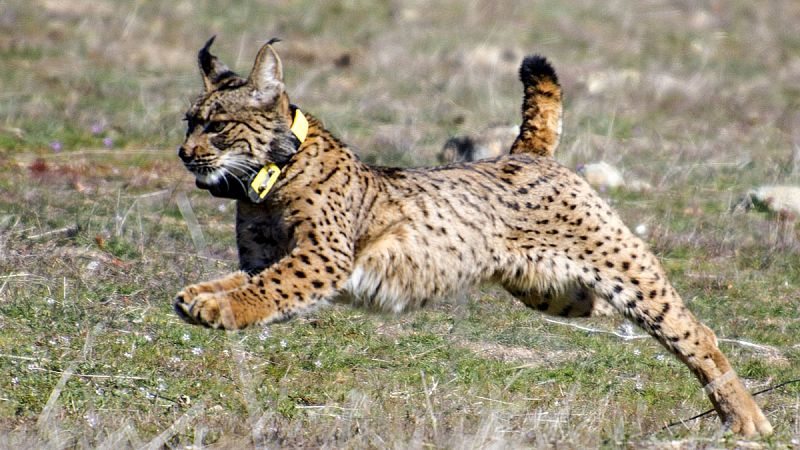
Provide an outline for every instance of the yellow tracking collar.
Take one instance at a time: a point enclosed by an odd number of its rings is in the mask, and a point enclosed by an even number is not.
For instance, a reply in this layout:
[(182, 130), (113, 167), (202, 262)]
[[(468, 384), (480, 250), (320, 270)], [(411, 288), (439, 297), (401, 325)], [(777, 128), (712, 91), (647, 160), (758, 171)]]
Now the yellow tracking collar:
[(300, 143), (303, 143), (307, 137), (309, 124), (305, 116), (299, 109), (295, 109), (295, 116), (291, 128), (292, 133), (296, 136)]
[[(264, 199), (276, 182), (281, 172), (280, 168), (275, 163), (270, 163), (262, 168), (252, 180), (250, 186), (254, 192), (255, 196), (250, 195), (252, 201), (258, 202)], [(304, 142), (307, 136), (309, 124), (304, 114), (298, 109), (296, 109), (294, 119), (291, 128), (292, 133), (295, 135), (301, 144)]]
[(281, 172), (277, 165), (271, 163), (261, 169), (251, 182), (251, 187), (257, 195), (258, 200), (263, 200), (274, 185), (278, 178)]

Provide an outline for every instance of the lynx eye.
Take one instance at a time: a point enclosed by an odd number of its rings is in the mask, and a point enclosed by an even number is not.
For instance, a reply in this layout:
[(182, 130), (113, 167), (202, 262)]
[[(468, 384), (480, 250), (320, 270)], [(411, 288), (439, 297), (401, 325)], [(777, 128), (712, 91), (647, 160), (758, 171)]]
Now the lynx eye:
[(220, 121), (210, 121), (205, 125), (204, 131), (208, 133), (218, 133), (224, 130), (224, 129), (228, 122)]

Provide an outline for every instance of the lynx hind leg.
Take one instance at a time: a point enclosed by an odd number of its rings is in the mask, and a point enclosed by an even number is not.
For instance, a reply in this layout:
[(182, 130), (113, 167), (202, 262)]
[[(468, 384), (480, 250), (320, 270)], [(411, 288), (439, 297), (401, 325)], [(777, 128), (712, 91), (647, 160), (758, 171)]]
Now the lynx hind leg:
[(590, 289), (579, 283), (570, 283), (563, 287), (540, 290), (536, 289), (522, 289), (506, 286), (506, 290), (528, 307), (550, 315), (564, 317), (573, 317), (605, 316), (612, 315), (615, 311), (603, 297), (598, 296)]
[[(643, 243), (623, 227), (614, 231), (615, 237), (603, 236), (596, 240), (589, 240), (594, 258), (585, 258), (581, 261), (591, 263), (578, 271), (581, 275), (580, 282), (593, 290), (596, 296), (603, 297), (618, 311), (639, 325), (688, 366), (703, 385), (720, 418), (733, 432), (749, 435), (771, 433), (772, 427), (740, 380), (733, 371), (727, 359), (718, 348), (716, 337), (710, 329), (698, 321), (686, 307), (667, 279), (657, 259), (645, 247)], [(603, 250), (598, 252), (598, 244)]]

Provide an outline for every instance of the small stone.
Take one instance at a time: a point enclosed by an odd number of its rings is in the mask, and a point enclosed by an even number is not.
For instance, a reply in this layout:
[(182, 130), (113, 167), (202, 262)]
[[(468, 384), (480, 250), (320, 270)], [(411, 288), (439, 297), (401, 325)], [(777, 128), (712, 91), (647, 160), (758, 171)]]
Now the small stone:
[(763, 186), (750, 190), (739, 206), (743, 206), (746, 210), (752, 208), (777, 214), (784, 219), (795, 220), (800, 216), (800, 187), (796, 186), (782, 185), (774, 186)]
[(626, 183), (625, 187), (628, 191), (640, 193), (644, 193), (649, 192), (653, 190), (653, 186), (646, 181), (638, 179), (634, 179), (627, 183)]
[(600, 162), (587, 164), (579, 168), (579, 172), (587, 181), (591, 185), (598, 188), (604, 187), (609, 188), (615, 188), (623, 186), (625, 182), (621, 172), (615, 167), (605, 162)]
[(476, 133), (472, 133), (453, 137), (446, 142), (438, 156), (439, 162), (444, 164), (458, 162), (467, 162), (496, 157), (507, 154), (519, 133), (519, 127), (515, 125), (493, 125)]

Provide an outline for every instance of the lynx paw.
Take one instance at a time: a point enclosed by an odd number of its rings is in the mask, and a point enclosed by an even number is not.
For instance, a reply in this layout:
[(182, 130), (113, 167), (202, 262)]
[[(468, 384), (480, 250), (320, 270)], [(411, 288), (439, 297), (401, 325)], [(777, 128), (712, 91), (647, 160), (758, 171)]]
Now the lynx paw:
[(177, 314), (184, 320), (189, 323), (212, 328), (238, 329), (235, 319), (230, 300), (224, 295), (208, 293), (192, 294), (192, 286), (178, 293), (173, 303), (174, 308)]
[(198, 289), (197, 285), (190, 285), (179, 291), (175, 298), (174, 303), (175, 305), (180, 301), (187, 303), (189, 303), (197, 296), (204, 291)]
[(772, 434), (773, 428), (762, 412), (757, 408), (745, 414), (741, 414), (735, 417), (730, 418), (725, 422), (733, 433), (749, 437), (760, 435), (764, 436)]

